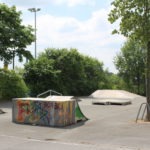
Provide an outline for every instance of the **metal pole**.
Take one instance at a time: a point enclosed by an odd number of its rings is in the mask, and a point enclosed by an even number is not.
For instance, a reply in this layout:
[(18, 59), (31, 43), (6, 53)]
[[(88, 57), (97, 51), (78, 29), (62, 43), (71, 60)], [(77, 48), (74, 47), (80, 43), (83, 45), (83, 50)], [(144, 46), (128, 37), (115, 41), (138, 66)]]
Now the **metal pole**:
[(14, 68), (15, 64), (15, 60), (14, 62), (15, 56), (15, 52), (13, 50), (13, 71), (15, 67)]
[(35, 58), (36, 60), (37, 50), (37, 44), (36, 46), (37, 42), (36, 31), (37, 30), (36, 27), (36, 13), (42, 9), (38, 8), (30, 8), (28, 9), (30, 12), (34, 12), (34, 16), (35, 30)]
[(36, 45), (36, 39), (37, 41), (36, 36), (36, 11), (34, 12), (35, 14), (35, 60), (36, 58), (36, 50), (37, 52)]

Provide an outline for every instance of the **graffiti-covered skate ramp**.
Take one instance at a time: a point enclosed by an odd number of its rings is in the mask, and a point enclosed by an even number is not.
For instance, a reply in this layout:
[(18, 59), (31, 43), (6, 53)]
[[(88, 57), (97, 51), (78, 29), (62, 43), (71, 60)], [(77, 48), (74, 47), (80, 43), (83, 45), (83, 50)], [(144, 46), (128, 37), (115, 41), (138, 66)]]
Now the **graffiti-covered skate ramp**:
[(86, 121), (87, 119), (81, 111), (79, 106), (76, 100), (73, 96), (50, 96), (46, 98), (19, 98), (13, 99), (12, 118), (13, 122), (27, 124), (41, 125), (46, 126), (61, 127), (71, 125), (76, 123), (79, 121)]
[(137, 97), (137, 95), (126, 91), (120, 90), (98, 90), (96, 91), (89, 96), (92, 97), (92, 103), (95, 104), (100, 104), (109, 105), (107, 104), (126, 105), (131, 104), (133, 99)]

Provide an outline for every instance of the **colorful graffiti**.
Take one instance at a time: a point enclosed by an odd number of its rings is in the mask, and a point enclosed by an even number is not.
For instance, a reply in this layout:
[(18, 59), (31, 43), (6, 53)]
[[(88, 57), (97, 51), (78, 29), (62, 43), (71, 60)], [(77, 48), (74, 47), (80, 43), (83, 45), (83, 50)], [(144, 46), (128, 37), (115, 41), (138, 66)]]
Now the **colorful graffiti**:
[(52, 126), (63, 126), (70, 125), (75, 123), (75, 101), (46, 101), (28, 100), (20, 100), (22, 99), (13, 101), (13, 121), (19, 123), (24, 123), (41, 125)]

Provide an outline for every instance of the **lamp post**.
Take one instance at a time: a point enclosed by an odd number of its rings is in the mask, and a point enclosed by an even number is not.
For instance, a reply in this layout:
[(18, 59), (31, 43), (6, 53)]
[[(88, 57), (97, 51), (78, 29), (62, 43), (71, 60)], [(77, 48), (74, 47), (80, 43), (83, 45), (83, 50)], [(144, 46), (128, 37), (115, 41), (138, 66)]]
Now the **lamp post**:
[(35, 60), (36, 58), (37, 52), (36, 39), (37, 41), (36, 36), (36, 12), (40, 11), (42, 9), (38, 8), (31, 8), (27, 9), (31, 12), (34, 12), (35, 26)]

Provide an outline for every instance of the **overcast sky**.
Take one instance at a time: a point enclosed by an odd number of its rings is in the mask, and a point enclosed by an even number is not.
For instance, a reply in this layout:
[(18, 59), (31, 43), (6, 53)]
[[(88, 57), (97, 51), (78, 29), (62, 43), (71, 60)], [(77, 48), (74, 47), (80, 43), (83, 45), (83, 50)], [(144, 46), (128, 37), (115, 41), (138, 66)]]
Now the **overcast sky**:
[[(80, 53), (96, 58), (100, 61), (104, 63), (104, 69), (108, 68), (109, 71), (116, 73), (115, 67), (113, 63), (113, 59), (119, 51), (125, 40), (124, 36), (118, 35), (111, 35), (111, 31), (114, 29), (115, 25), (111, 25), (107, 20), (109, 11), (112, 9), (110, 4), (112, 0), (0, 0), (1, 3), (4, 3), (10, 6), (15, 5), (18, 10), (22, 11), (22, 16), (23, 24), (28, 25), (32, 25), (34, 28), (34, 14), (28, 11), (28, 8), (41, 8), (41, 11), (37, 12), (37, 53), (38, 53), (49, 47), (60, 48), (76, 48)], [(27, 48), (34, 54), (34, 43)], [(0, 65), (2, 66), (2, 62)]]

